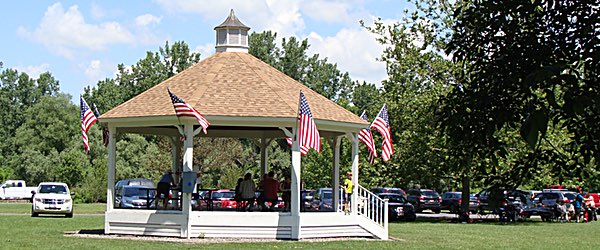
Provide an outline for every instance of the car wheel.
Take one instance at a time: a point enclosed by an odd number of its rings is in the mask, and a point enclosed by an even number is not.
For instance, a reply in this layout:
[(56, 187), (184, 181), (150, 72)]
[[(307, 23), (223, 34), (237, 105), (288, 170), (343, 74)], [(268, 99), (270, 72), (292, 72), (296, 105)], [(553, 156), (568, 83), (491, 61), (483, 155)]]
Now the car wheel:
[(450, 213), (458, 213), (458, 211), (457, 206), (453, 204), (454, 205), (451, 205), (449, 209)]
[(38, 217), (39, 214), (35, 212), (34, 211), (32, 206), (31, 217)]
[(438, 209), (432, 209), (433, 212), (437, 214), (441, 213), (441, 211), (438, 207)]
[(412, 222), (416, 220), (416, 214), (412, 211), (408, 212), (404, 215), (404, 217), (405, 221), (410, 222)]
[(72, 211), (69, 213), (64, 215), (66, 216), (64, 217), (71, 218), (73, 217), (73, 212)]

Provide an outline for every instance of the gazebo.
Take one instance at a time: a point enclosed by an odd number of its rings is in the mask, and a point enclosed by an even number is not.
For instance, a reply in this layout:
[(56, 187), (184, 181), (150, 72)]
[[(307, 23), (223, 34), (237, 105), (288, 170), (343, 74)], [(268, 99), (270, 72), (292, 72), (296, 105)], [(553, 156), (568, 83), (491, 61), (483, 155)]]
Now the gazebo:
[[(232, 10), (227, 19), (216, 28), (216, 53), (200, 62), (101, 115), (98, 120), (109, 128), (107, 204), (105, 216), (105, 234), (153, 235), (189, 238), (194, 237), (225, 237), (248, 238), (299, 239), (329, 237), (370, 237), (382, 239), (388, 239), (387, 202), (379, 199), (358, 185), (355, 185), (351, 213), (346, 215), (339, 207), (339, 192), (333, 191), (334, 212), (308, 213), (300, 211), (301, 156), (297, 139), (293, 141), (292, 151), (291, 188), (292, 200), (290, 212), (241, 213), (221, 211), (192, 211), (191, 205), (192, 193), (183, 191), (181, 199), (181, 210), (139, 210), (114, 208), (116, 153), (116, 142), (119, 134), (132, 133), (166, 136), (172, 141), (172, 167), (186, 173), (196, 173), (200, 170), (192, 162), (194, 136), (213, 137), (250, 138), (256, 142), (261, 154), (261, 172), (266, 173), (268, 166), (267, 146), (275, 139), (295, 138), (299, 92), (303, 92), (310, 105), (313, 117), (321, 136), (333, 147), (332, 171), (333, 179), (332, 190), (339, 190), (339, 160), (341, 139), (346, 136), (352, 143), (352, 181), (358, 183), (359, 148), (358, 132), (370, 124), (355, 115), (248, 53), (248, 27), (239, 21)], [(201, 112), (211, 124), (207, 134), (202, 133), (197, 121), (192, 117), (178, 118), (175, 114), (167, 88)], [(183, 135), (185, 140), (178, 139)]]

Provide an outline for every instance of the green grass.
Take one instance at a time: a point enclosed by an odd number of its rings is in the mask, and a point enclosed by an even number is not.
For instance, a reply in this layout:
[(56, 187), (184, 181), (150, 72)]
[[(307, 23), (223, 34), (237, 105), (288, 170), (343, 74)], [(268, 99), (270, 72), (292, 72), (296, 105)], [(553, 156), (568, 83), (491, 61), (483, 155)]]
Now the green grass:
[[(32, 203), (0, 203), (0, 213), (23, 214), (31, 214), (31, 209)], [(74, 204), (74, 214), (103, 214), (106, 209), (106, 204), (102, 203), (94, 203), (90, 204)]]
[[(360, 240), (326, 241), (327, 242), (288, 241), (249, 243), (203, 243), (199, 244), (139, 241), (120, 239), (99, 239), (62, 236), (65, 231), (75, 231), (83, 229), (102, 229), (104, 225), (104, 216), (79, 216), (69, 219), (61, 217), (45, 217), (33, 218), (28, 216), (28, 208), (21, 206), (26, 211), (20, 211), (23, 215), (12, 215), (0, 216), (0, 225), (2, 225), (2, 237), (0, 237), (0, 249), (31, 249), (35, 248), (52, 249), (186, 249), (194, 248), (221, 249), (289, 249), (293, 248), (310, 249), (459, 249), (569, 249), (575, 247), (582, 249), (598, 248), (600, 244), (595, 236), (600, 234), (600, 226), (599, 222), (582, 224), (570, 223), (529, 222), (506, 225), (490, 222), (470, 224), (463, 224), (422, 220), (414, 223), (390, 223), (390, 241)], [(97, 203), (80, 207), (93, 212), (104, 209)], [(5, 207), (9, 204), (1, 204), (0, 214)]]

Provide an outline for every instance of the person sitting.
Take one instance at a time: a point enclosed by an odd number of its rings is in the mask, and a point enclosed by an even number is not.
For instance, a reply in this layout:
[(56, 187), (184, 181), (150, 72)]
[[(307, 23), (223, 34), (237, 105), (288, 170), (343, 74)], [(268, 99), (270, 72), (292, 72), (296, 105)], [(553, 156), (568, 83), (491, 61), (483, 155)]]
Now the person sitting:
[(244, 175), (244, 179), (240, 184), (240, 188), (239, 186), (240, 191), (241, 203), (244, 204), (240, 209), (242, 211), (251, 211), (253, 203), (254, 205), (256, 187), (254, 182), (252, 179), (252, 174), (250, 173), (246, 173), (245, 177)]
[[(274, 207), (278, 201), (278, 191), (280, 191), (280, 186), (278, 181), (274, 177), (275, 175), (273, 171), (269, 171), (268, 175), (263, 181), (263, 193), (262, 198), (260, 201), (260, 205), (263, 211), (274, 211)], [(270, 203), (270, 206), (266, 204), (266, 203)]]
[(168, 170), (163, 176), (162, 175), (157, 185), (157, 191), (155, 199), (155, 205), (158, 210), (159, 208), (159, 199), (162, 199), (163, 210), (164, 209), (168, 208), (167, 207), (169, 196), (169, 192), (171, 187), (174, 186), (174, 179), (172, 175), (172, 171)]
[(282, 199), (284, 202), (284, 212), (289, 212), (291, 207), (291, 182), (290, 177), (289, 175), (285, 175), (282, 183), (280, 188), (282, 191)]

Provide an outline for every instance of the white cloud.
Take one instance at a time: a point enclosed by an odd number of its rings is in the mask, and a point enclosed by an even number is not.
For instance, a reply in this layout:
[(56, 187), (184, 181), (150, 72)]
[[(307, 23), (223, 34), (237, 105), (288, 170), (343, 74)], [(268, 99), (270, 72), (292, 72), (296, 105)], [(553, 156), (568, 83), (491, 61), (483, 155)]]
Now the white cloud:
[(196, 46), (192, 51), (193, 52), (200, 53), (201, 57), (201, 59), (207, 58), (215, 53), (215, 47), (214, 43), (207, 43), (205, 44)]
[(338, 64), (338, 68), (343, 72), (348, 72), (353, 80), (366, 81), (381, 86), (381, 81), (387, 78), (385, 63), (376, 60), (381, 56), (384, 47), (375, 40), (375, 36), (368, 31), (361, 29), (341, 29), (335, 36), (327, 37), (322, 37), (314, 32), (308, 35), (309, 45), (310, 43), (309, 53), (318, 53), (321, 58), (327, 57), (329, 62)]
[(91, 14), (94, 19), (99, 19), (105, 16), (106, 14), (105, 10), (102, 7), (95, 3), (92, 3), (91, 10)]
[(279, 37), (285, 37), (297, 34), (305, 28), (304, 21), (300, 12), (300, 1), (290, 0), (274, 0), (252, 1), (243, 0), (221, 1), (195, 0), (156, 0), (156, 2), (169, 12), (176, 13), (187, 13), (198, 14), (216, 26), (222, 22), (228, 15), (230, 10), (234, 9), (237, 17), (245, 24), (251, 27), (253, 31), (271, 30), (277, 32)]
[(88, 63), (78, 65), (83, 71), (87, 82), (93, 85), (97, 83), (100, 80), (104, 79), (108, 77), (112, 77), (110, 73), (114, 65), (109, 64), (96, 59), (97, 60), (92, 60)]
[(117, 22), (105, 22), (97, 24), (87, 23), (83, 16), (76, 5), (71, 6), (65, 11), (60, 3), (56, 3), (48, 8), (38, 27), (33, 31), (29, 31), (23, 27), (16, 29), (18, 34), (43, 44), (53, 52), (66, 57), (71, 58), (75, 57), (75, 51), (80, 49), (99, 50), (105, 49), (108, 45), (117, 44), (135, 44), (140, 41), (146, 41), (141, 38), (146, 34), (142, 33), (134, 36), (129, 30)]
[(318, 21), (333, 23), (352, 21), (355, 21), (351, 18), (350, 9), (354, 6), (351, 2), (345, 1), (328, 1), (319, 0), (315, 1), (308, 1), (302, 5), (302, 12), (306, 14), (309, 17)]
[(23, 66), (21, 65), (14, 67), (17, 71), (26, 73), (30, 77), (34, 79), (38, 79), (39, 75), (50, 70), (50, 66), (47, 62), (39, 65), (33, 65)]
[(157, 17), (153, 15), (149, 14), (146, 14), (136, 17), (135, 22), (137, 26), (147, 26), (151, 24), (159, 24), (162, 19), (162, 17)]

